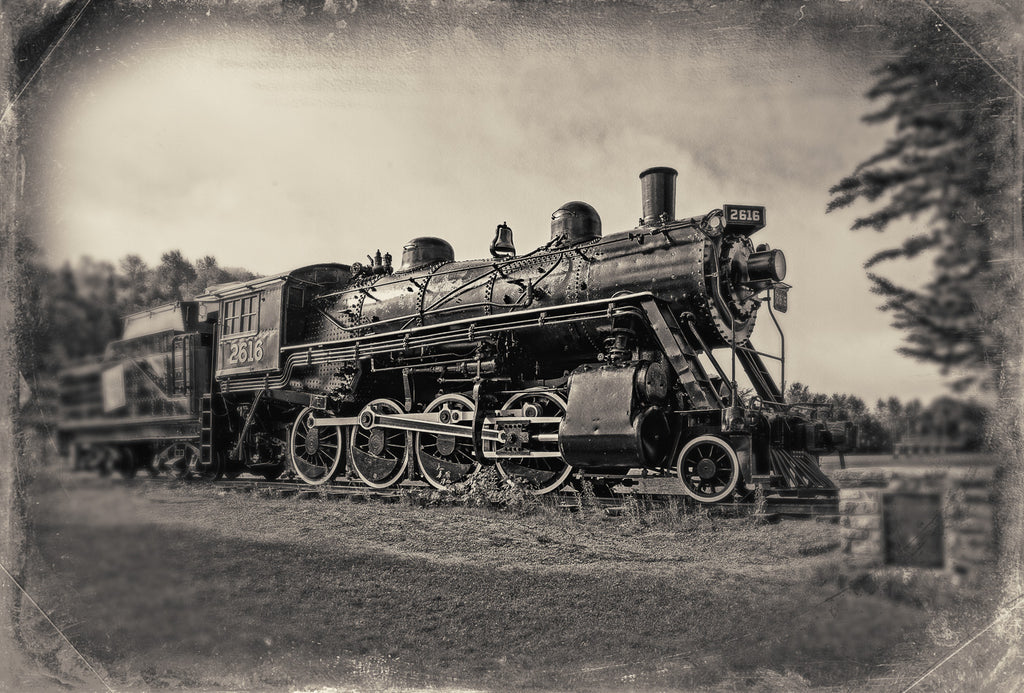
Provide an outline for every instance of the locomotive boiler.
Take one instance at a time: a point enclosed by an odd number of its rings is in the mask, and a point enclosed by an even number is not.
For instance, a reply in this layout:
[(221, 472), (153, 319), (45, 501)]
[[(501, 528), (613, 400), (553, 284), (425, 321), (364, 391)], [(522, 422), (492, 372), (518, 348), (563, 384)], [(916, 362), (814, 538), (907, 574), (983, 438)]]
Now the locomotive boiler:
[[(758, 486), (777, 491), (832, 488), (818, 469), (816, 455), (843, 442), (845, 430), (831, 430), (792, 411), (751, 339), (758, 313), (785, 309), (786, 265), (783, 253), (753, 239), (766, 223), (764, 207), (732, 204), (697, 217), (675, 218), (675, 170), (659, 166), (641, 173), (642, 215), (636, 228), (605, 235), (596, 209), (581, 201), (568, 202), (552, 214), (549, 241), (533, 251), (517, 255), (508, 225), (497, 226), (489, 259), (456, 262), (452, 246), (438, 237), (417, 237), (405, 245), (398, 267), (378, 251), (367, 263), (314, 265), (271, 277), (210, 288), (198, 301), (201, 319), (216, 329), (212, 349), (213, 375), (202, 398), (198, 440), (189, 443), (195, 467), (215, 474), (258, 473), (271, 478), (288, 471), (311, 485), (326, 484), (343, 472), (375, 489), (417, 477), (440, 489), (463, 482), (486, 464), (540, 494), (555, 490), (575, 475), (611, 483), (630, 478), (630, 470), (676, 476), (686, 494), (702, 502), (720, 502)], [(737, 376), (749, 380), (749, 395)]]

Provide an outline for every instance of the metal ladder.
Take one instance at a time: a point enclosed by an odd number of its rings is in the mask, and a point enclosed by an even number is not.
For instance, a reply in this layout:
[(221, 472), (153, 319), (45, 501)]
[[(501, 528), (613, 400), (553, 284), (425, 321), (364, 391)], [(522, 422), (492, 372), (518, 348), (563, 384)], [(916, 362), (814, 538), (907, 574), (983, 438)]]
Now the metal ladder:
[(203, 465), (208, 465), (213, 463), (213, 430), (212, 397), (210, 393), (206, 393), (202, 395), (200, 402), (200, 460)]

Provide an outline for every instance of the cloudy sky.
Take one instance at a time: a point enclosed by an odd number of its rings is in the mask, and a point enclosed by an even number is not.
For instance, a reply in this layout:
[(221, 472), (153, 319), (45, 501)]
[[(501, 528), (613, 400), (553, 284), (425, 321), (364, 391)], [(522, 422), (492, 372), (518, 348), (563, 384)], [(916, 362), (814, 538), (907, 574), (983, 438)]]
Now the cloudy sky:
[[(49, 75), (49, 104), (35, 155), (44, 173), (36, 178), (48, 259), (56, 264), (85, 254), (112, 262), (131, 252), (156, 265), (162, 252), (178, 247), (189, 258), (215, 254), (222, 264), (267, 274), (318, 261), (359, 262), (378, 248), (399, 257), (403, 242), (418, 235), (439, 235), (453, 242), (459, 260), (485, 256), (496, 224), (508, 222), (521, 252), (547, 242), (551, 212), (567, 200), (585, 199), (601, 213), (605, 233), (633, 228), (640, 213), (639, 171), (663, 164), (678, 169), (677, 216), (693, 216), (730, 202), (766, 205), (769, 224), (755, 239), (785, 250), (789, 266), (790, 312), (783, 317), (788, 353), (787, 377), (823, 391), (853, 392), (871, 401), (888, 395), (929, 398), (945, 392), (936, 371), (895, 354), (902, 338), (877, 309), (861, 264), (877, 250), (895, 244), (912, 226), (881, 235), (848, 230), (861, 208), (825, 215), (829, 187), (882, 145), (889, 131), (859, 122), (872, 105), (863, 97), (885, 49), (866, 27), (863, 39), (834, 44), (800, 28), (796, 13), (786, 40), (765, 41), (755, 28), (703, 17), (697, 29), (684, 17), (659, 17), (655, 10), (609, 20), (599, 9), (558, 23), (513, 17), (501, 24), (450, 18), (426, 31), (367, 28), (346, 8), (333, 5), (330, 31), (297, 24), (197, 22), (131, 30), (120, 39), (82, 43), (65, 73)], [(753, 340), (762, 350), (779, 348), (766, 319)], [(902, 282), (921, 282), (925, 265), (894, 268)]]

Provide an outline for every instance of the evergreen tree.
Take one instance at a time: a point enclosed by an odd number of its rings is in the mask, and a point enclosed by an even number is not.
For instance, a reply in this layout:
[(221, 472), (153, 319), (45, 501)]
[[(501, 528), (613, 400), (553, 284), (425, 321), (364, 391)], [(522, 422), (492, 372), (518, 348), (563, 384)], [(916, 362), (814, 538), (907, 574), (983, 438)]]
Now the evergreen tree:
[[(896, 47), (900, 55), (877, 70), (878, 81), (866, 96), (885, 102), (881, 109), (864, 117), (865, 122), (892, 124), (896, 131), (882, 151), (869, 158), (831, 189), (829, 212), (861, 200), (874, 205), (871, 212), (857, 219), (852, 228), (885, 231), (893, 222), (926, 219), (921, 231), (897, 246), (878, 253), (865, 264), (875, 292), (884, 298), (882, 309), (892, 313), (896, 327), (906, 332), (901, 353), (939, 365), (943, 374), (958, 373), (955, 388), (975, 382), (987, 387), (996, 384), (1009, 354), (1011, 331), (1002, 329), (1004, 312), (1012, 306), (1014, 291), (1008, 291), (1011, 267), (1004, 261), (1011, 250), (1011, 201), (1004, 191), (1013, 183), (1012, 152), (1016, 144), (1012, 127), (1013, 91), (966, 44), (930, 14), (927, 21), (899, 32)], [(909, 288), (878, 273), (875, 266), (888, 261), (914, 258), (925, 253), (934, 260), (932, 277), (923, 287)], [(981, 39), (992, 28), (991, 18), (961, 16), (945, 9), (966, 40), (987, 48), (999, 59), (998, 47)], [(1008, 60), (1002, 59), (1004, 71), (1013, 70)]]
[(20, 363), (28, 376), (47, 371), (53, 372), (75, 361), (101, 354), (108, 343), (120, 337), (124, 315), (173, 300), (190, 300), (204, 291), (206, 281), (210, 284), (251, 279), (256, 275), (243, 269), (222, 269), (214, 257), (208, 255), (194, 265), (177, 250), (165, 253), (158, 268), (152, 269), (137, 255), (124, 256), (117, 265), (84, 257), (53, 270), (39, 262), (32, 248), (25, 251), (27, 272), (34, 279), (22, 292), (19, 311)]

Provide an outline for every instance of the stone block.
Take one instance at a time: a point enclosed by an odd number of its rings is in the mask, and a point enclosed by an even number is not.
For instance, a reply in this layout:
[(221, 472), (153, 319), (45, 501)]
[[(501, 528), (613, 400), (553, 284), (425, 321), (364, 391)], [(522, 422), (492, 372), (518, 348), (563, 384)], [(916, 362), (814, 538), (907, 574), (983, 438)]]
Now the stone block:
[(858, 540), (864, 540), (869, 538), (870, 534), (867, 529), (855, 528), (841, 528), (841, 536), (843, 540), (849, 543)]
[(860, 539), (858, 540), (851, 540), (849, 548), (849, 553), (861, 556), (872, 556), (881, 558), (882, 554), (882, 547), (879, 541), (868, 539)]
[(847, 515), (854, 515), (877, 514), (880, 512), (880, 504), (875, 500), (866, 500), (854, 501), (840, 501), (838, 505), (838, 510), (840, 514)]
[(961, 534), (960, 546), (990, 550), (993, 545), (993, 541), (988, 535), (982, 534)]
[(971, 535), (981, 535), (988, 536), (992, 534), (994, 530), (994, 525), (991, 518), (966, 517), (957, 521), (951, 525), (952, 530), (957, 533), (961, 533)]
[(994, 551), (989, 547), (958, 546), (952, 557), (953, 561), (960, 564), (976, 565), (993, 560), (995, 557)]
[(838, 494), (838, 498), (840, 502), (848, 500), (852, 501), (864, 499), (864, 492), (860, 489), (853, 489), (841, 488)]
[(976, 474), (966, 474), (958, 478), (954, 482), (956, 487), (960, 488), (967, 492), (991, 494), (993, 479), (991, 473), (980, 473)]
[(882, 527), (882, 518), (880, 514), (868, 514), (866, 515), (852, 515), (848, 517), (849, 523), (848, 527), (855, 528), (878, 530), (879, 535)]
[(841, 489), (852, 488), (877, 487), (885, 487), (892, 475), (891, 471), (875, 469), (847, 469), (845, 470), (837, 470), (830, 472), (830, 476)]
[(966, 503), (961, 506), (961, 513), (963, 517), (987, 522), (991, 523), (994, 516), (994, 509), (992, 505), (988, 503)]
[(990, 490), (987, 486), (980, 488), (974, 488), (962, 487), (961, 490), (964, 502), (971, 503), (992, 503), (992, 494)]

